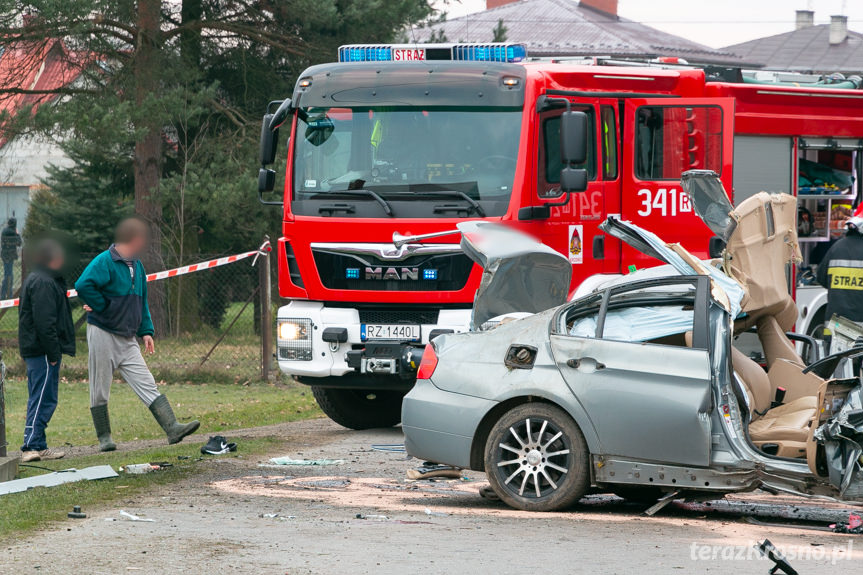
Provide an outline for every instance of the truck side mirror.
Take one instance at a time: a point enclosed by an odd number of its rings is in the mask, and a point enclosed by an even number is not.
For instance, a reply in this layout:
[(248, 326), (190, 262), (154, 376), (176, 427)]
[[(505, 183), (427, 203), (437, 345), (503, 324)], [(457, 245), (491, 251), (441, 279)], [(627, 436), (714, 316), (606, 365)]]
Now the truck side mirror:
[(565, 167), (561, 170), (560, 179), (560, 188), (563, 193), (581, 192), (587, 189), (588, 177), (587, 170), (569, 167)]
[(260, 137), (260, 162), (262, 166), (272, 165), (275, 161), (278, 141), (278, 127), (274, 130), (269, 127), (273, 119), (274, 115), (269, 113), (263, 116)]
[(582, 112), (567, 110), (561, 114), (560, 143), (561, 157), (563, 164), (584, 164), (587, 160), (588, 117), (586, 113)]
[(560, 143), (561, 159), (564, 166), (561, 171), (560, 180), (560, 188), (563, 193), (581, 192), (587, 189), (588, 175), (586, 169), (576, 168), (572, 164), (583, 164), (587, 161), (588, 129), (589, 124), (587, 113), (568, 110), (561, 114)]

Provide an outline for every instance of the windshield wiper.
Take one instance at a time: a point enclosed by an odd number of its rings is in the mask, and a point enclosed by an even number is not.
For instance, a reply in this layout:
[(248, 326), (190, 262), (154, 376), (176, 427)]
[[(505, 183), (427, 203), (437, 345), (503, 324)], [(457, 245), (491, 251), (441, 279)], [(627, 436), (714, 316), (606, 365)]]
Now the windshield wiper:
[(380, 204), (386, 214), (392, 218), (394, 214), (391, 205), (384, 198), (374, 191), (366, 189), (352, 189), (350, 190), (334, 190), (330, 192), (334, 195), (365, 196), (371, 198), (379, 204)]
[(466, 193), (456, 190), (422, 190), (424, 191), (415, 192), (420, 195), (424, 195), (452, 197), (457, 197), (462, 199), (470, 205), (471, 209), (477, 213), (481, 217), (486, 217), (486, 213), (480, 204)]

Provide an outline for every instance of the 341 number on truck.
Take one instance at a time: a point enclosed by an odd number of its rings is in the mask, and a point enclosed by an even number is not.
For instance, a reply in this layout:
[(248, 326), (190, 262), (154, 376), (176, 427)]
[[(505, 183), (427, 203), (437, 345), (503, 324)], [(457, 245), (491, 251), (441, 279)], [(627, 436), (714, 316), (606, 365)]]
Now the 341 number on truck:
[[(730, 68), (700, 68), (672, 62), (618, 62), (610, 60), (530, 60), (523, 44), (352, 45), (340, 47), (338, 62), (311, 67), (300, 75), (291, 98), (271, 103), (262, 122), (259, 196), (275, 190), (277, 143), (287, 140), (283, 201), (283, 226), (278, 245), (279, 295), (289, 301), (277, 315), (277, 359), (282, 371), (311, 386), (321, 409), (336, 422), (354, 429), (395, 425), (400, 420), (401, 398), (412, 387), (424, 346), (438, 334), (469, 330), (472, 303), (482, 271), (460, 250), (454, 224), (471, 218), (512, 225), (568, 256), (573, 267), (572, 291), (656, 262), (600, 232), (598, 225), (610, 214), (657, 231), (699, 256), (709, 255), (712, 237), (680, 189), (680, 173), (693, 169), (716, 171), (735, 204), (760, 191), (795, 194), (812, 223), (800, 239), (806, 264), (815, 264), (823, 248), (838, 232), (839, 207), (858, 203), (863, 152), (863, 81), (858, 77), (824, 79), (751, 72)], [(812, 333), (823, 323), (824, 293), (789, 274), (789, 289), (796, 290), (799, 312), (797, 331)]]

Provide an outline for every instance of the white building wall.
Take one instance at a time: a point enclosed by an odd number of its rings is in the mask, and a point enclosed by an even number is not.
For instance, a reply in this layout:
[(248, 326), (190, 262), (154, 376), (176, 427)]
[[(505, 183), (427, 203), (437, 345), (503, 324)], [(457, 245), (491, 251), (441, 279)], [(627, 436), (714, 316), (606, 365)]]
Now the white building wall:
[(41, 136), (20, 136), (6, 143), (0, 150), (0, 222), (5, 223), (8, 218), (15, 216), (18, 220), (18, 229), (23, 230), (29, 206), (31, 194), (42, 185), (42, 180), (47, 177), (47, 166), (52, 165), (63, 167), (70, 167), (72, 162), (55, 141)]

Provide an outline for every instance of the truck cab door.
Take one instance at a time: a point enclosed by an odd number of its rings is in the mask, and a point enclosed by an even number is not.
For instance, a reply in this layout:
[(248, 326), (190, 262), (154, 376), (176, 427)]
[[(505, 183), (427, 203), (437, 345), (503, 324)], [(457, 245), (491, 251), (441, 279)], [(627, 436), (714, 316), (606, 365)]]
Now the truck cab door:
[[(711, 170), (718, 173), (727, 191), (732, 192), (734, 100), (730, 98), (634, 98), (625, 100), (624, 148), (623, 152), (621, 214), (623, 219), (649, 230), (662, 230), (663, 238), (670, 242), (679, 243), (698, 256), (707, 257), (708, 243), (712, 233), (697, 215), (680, 184), (681, 174), (689, 169)], [(634, 265), (640, 268), (655, 265), (655, 261), (624, 245), (621, 258), (623, 267)]]
[[(593, 238), (599, 233), (597, 227), (605, 218), (604, 192), (602, 148), (600, 129), (600, 108), (598, 99), (572, 98), (554, 96), (552, 105), (548, 104), (538, 108), (538, 120), (536, 128), (537, 154), (537, 198), (529, 199), (533, 203), (552, 205), (548, 219), (525, 222), (522, 229), (567, 256), (573, 267), (572, 282), (573, 290), (588, 276), (603, 272), (604, 261), (593, 259), (592, 248)], [(553, 194), (559, 189), (559, 176), (562, 165), (560, 154), (560, 116), (566, 109), (564, 99), (570, 100), (572, 110), (586, 113), (588, 117), (589, 135), (587, 161), (578, 167), (588, 170), (588, 185), (585, 191), (571, 194), (563, 200)]]

